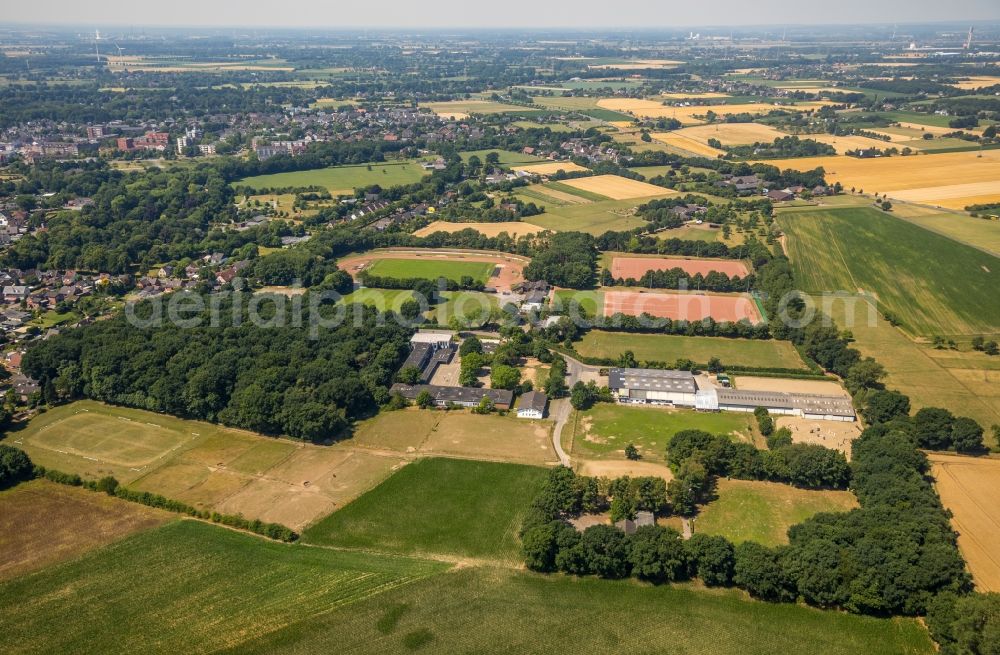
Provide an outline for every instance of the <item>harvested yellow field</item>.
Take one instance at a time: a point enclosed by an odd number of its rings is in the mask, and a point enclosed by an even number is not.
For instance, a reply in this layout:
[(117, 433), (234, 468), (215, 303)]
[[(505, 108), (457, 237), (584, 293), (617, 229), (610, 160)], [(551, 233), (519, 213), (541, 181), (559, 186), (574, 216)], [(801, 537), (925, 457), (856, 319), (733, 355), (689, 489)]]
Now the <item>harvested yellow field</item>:
[(892, 194), (894, 198), (911, 202), (930, 204), (952, 209), (963, 209), (968, 205), (992, 203), (1000, 201), (1000, 180), (986, 182), (977, 182), (899, 191)]
[(705, 144), (711, 139), (716, 139), (724, 145), (748, 145), (760, 142), (772, 142), (777, 138), (787, 136), (787, 134), (770, 126), (754, 123), (721, 123), (717, 124), (688, 127), (673, 132), (686, 138)]
[[(931, 133), (936, 137), (955, 132), (955, 128), (924, 125), (918, 123), (900, 122), (899, 126), (907, 129), (919, 131), (922, 133)], [(980, 128), (966, 128), (961, 131), (972, 133), (981, 132)]]
[(598, 106), (610, 110), (630, 113), (643, 118), (675, 118), (683, 124), (688, 125), (699, 124), (705, 122), (703, 118), (710, 110), (720, 116), (745, 113), (754, 114), (765, 114), (776, 109), (799, 111), (811, 111), (830, 103), (823, 101), (801, 103), (791, 106), (757, 103), (722, 105), (697, 105), (681, 107), (664, 105), (658, 101), (626, 98), (608, 98), (597, 101)]
[(616, 200), (669, 195), (677, 192), (654, 185), (614, 175), (600, 175), (591, 177), (564, 180), (560, 183), (588, 192), (604, 196)]
[(626, 63), (587, 65), (591, 69), (605, 69), (636, 70), (654, 68), (660, 68), (662, 69), (673, 68), (685, 62), (675, 60), (655, 59), (639, 59), (637, 60), (631, 60)]
[(488, 237), (494, 237), (504, 232), (513, 237), (519, 237), (525, 235), (538, 233), (544, 231), (542, 227), (522, 222), (484, 222), (462, 223), (443, 221), (436, 221), (415, 232), (415, 236), (424, 237), (435, 232), (445, 232), (452, 233), (471, 228)]
[(567, 173), (574, 172), (586, 171), (589, 170), (572, 162), (563, 162), (548, 162), (536, 164), (524, 164), (512, 166), (512, 169), (516, 171), (523, 171), (535, 175), (549, 175), (554, 174), (561, 170)]
[(668, 99), (682, 100), (687, 99), (714, 99), (730, 97), (729, 94), (714, 92), (667, 93), (665, 92), (660, 94), (661, 96)]
[(803, 171), (824, 167), (828, 183), (840, 182), (845, 188), (862, 189), (870, 193), (888, 193), (890, 197), (948, 207), (965, 207), (970, 198), (991, 197), (1000, 194), (1000, 150), (987, 150), (980, 152), (964, 152), (862, 159), (840, 156), (771, 160), (765, 162), (771, 165)]
[(974, 76), (950, 85), (962, 90), (971, 90), (985, 87), (989, 87), (1000, 84), (1000, 76)]
[(680, 131), (675, 132), (653, 133), (650, 136), (655, 140), (670, 146), (698, 155), (713, 158), (726, 154), (725, 151), (714, 148), (695, 139), (686, 136)]
[(997, 553), (996, 545), (1000, 536), (1000, 507), (989, 499), (1000, 483), (1000, 459), (989, 457), (969, 457), (936, 453), (930, 455), (937, 490), (945, 507), (952, 512), (952, 525), (958, 533), (958, 545), (968, 565), (978, 592), (1000, 592), (1000, 557)]
[[(852, 135), (848, 136), (838, 136), (827, 134), (806, 134), (799, 137), (804, 138), (812, 139), (821, 143), (827, 144), (835, 148), (838, 154), (842, 155), (848, 150), (871, 149), (875, 148), (880, 149), (884, 149), (888, 147), (892, 147), (891, 143), (881, 140), (868, 137)], [(909, 146), (913, 149), (918, 149), (911, 146)]]

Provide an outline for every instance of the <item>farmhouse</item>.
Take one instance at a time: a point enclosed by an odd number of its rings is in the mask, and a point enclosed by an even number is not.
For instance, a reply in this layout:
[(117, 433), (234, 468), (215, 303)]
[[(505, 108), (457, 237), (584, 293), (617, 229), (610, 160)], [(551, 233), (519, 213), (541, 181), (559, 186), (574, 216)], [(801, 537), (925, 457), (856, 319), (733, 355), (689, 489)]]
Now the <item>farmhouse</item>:
[(839, 396), (718, 388), (706, 385), (700, 388), (694, 375), (687, 371), (651, 369), (632, 369), (612, 368), (609, 372), (609, 388), (620, 403), (669, 405), (707, 411), (753, 412), (757, 407), (763, 407), (773, 414), (796, 416), (817, 420), (854, 421), (856, 417), (851, 399)]
[(546, 408), (548, 400), (547, 396), (543, 393), (533, 390), (523, 394), (520, 399), (517, 411), (517, 418), (540, 419), (544, 418)]
[(450, 405), (454, 405), (471, 408), (477, 406), (484, 396), (489, 398), (497, 409), (509, 409), (513, 401), (513, 391), (498, 389), (486, 389), (471, 387), (454, 387), (424, 384), (416, 385), (408, 385), (400, 383), (394, 383), (390, 390), (393, 395), (397, 393), (409, 400), (414, 400), (424, 391), (428, 391), (436, 406), (442, 407)]

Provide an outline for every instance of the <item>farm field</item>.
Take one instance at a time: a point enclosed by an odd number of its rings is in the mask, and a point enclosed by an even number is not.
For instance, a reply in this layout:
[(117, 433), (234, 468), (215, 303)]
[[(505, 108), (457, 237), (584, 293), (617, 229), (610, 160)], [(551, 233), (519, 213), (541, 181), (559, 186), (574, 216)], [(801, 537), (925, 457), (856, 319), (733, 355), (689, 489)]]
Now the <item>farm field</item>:
[(734, 413), (704, 413), (691, 410), (651, 406), (632, 406), (608, 403), (600, 403), (588, 410), (576, 412), (563, 434), (571, 437), (571, 451), (574, 458), (595, 459), (625, 459), (624, 448), (630, 442), (638, 448), (644, 461), (665, 463), (666, 448), (670, 438), (680, 430), (699, 429), (715, 434), (728, 434), (739, 440), (749, 441), (754, 433), (752, 425), (753, 416)]
[(458, 281), (462, 275), (470, 275), (485, 282), (487, 286), (508, 291), (511, 286), (523, 279), (522, 270), (528, 262), (527, 258), (500, 252), (450, 249), (418, 249), (378, 249), (355, 255), (348, 255), (338, 260), (338, 267), (356, 278), (364, 271), (374, 270), (376, 275), (404, 277), (417, 277), (424, 276), (433, 279), (444, 277)]
[(671, 195), (677, 193), (675, 191), (635, 180), (614, 175), (599, 175), (590, 177), (570, 179), (561, 181), (560, 184), (565, 185), (614, 200), (622, 200)]
[[(886, 369), (888, 376), (885, 382), (888, 387), (897, 389), (910, 397), (913, 412), (922, 407), (943, 407), (958, 415), (972, 417), (985, 427), (1000, 423), (1000, 395), (996, 393), (997, 385), (983, 384), (983, 379), (990, 374), (986, 367), (995, 365), (982, 353), (954, 353), (950, 351), (935, 351), (928, 345), (917, 345), (879, 315), (874, 315), (869, 323), (869, 305), (863, 298), (853, 296), (831, 304), (828, 311), (838, 326), (850, 326), (856, 341), (852, 345), (865, 356), (875, 357)], [(994, 445), (991, 431), (987, 429), (985, 436), (987, 443)]]
[(408, 466), (365, 495), (311, 527), (302, 537), (308, 543), (369, 551), (390, 552), (417, 556), (442, 555), (466, 558), (481, 558), (517, 566), (522, 559), (516, 536), (525, 513), (547, 477), (547, 469), (529, 466), (448, 459), (422, 459)]
[(795, 105), (777, 105), (762, 103), (678, 106), (667, 106), (658, 101), (623, 98), (598, 100), (598, 106), (610, 110), (631, 113), (642, 118), (675, 118), (685, 125), (694, 125), (704, 123), (703, 117), (709, 110), (720, 116), (745, 113), (756, 114), (766, 114), (775, 109), (798, 111), (812, 111), (831, 103), (824, 101), (801, 102)]
[(415, 160), (400, 162), (375, 162), (367, 164), (278, 173), (248, 177), (233, 183), (240, 186), (248, 186), (255, 189), (272, 188), (317, 186), (325, 188), (333, 195), (352, 195), (355, 189), (377, 184), (385, 188), (417, 182), (428, 173)]
[(717, 483), (716, 498), (701, 508), (694, 522), (694, 532), (723, 536), (736, 544), (746, 541), (752, 541), (768, 546), (776, 546), (788, 543), (787, 532), (788, 528), (820, 512), (839, 512), (848, 511), (858, 506), (856, 497), (850, 491), (822, 491), (799, 489), (790, 485), (770, 482), (727, 479), (719, 479)]
[[(1000, 305), (996, 301), (995, 291), (1000, 281), (1000, 259), (874, 209), (859, 207), (799, 212), (790, 209), (779, 212), (779, 223), (788, 236), (788, 250), (797, 283), (807, 292), (838, 291), (858, 292), (862, 290), (875, 296), (882, 310), (890, 310), (899, 317), (906, 332), (920, 336), (994, 334), (1000, 333)], [(851, 325), (840, 324), (842, 328), (852, 329)]]
[(620, 231), (648, 225), (646, 221), (633, 215), (632, 210), (639, 204), (635, 200), (590, 202), (582, 199), (576, 204), (555, 205), (543, 195), (531, 192), (538, 187), (529, 187), (525, 189), (519, 189), (516, 196), (526, 202), (542, 203), (545, 207), (545, 213), (529, 217), (529, 222), (542, 228), (555, 231), (578, 231), (598, 235), (610, 230)]
[(970, 457), (939, 453), (932, 453), (930, 457), (935, 485), (944, 506), (953, 513), (951, 522), (958, 535), (959, 547), (968, 565), (978, 591), (985, 592), (1000, 592), (1000, 557), (995, 546), (1000, 538), (1000, 509), (989, 497), (992, 491), (1000, 487), (1000, 459), (993, 457)]
[(568, 173), (586, 171), (589, 170), (572, 162), (563, 162), (550, 162), (530, 164), (518, 164), (511, 167), (513, 170), (526, 172), (535, 175), (550, 175), (562, 171)]
[(571, 653), (583, 655), (613, 652), (655, 652), (654, 644), (669, 644), (670, 651), (704, 655), (764, 655), (774, 653), (823, 653), (827, 655), (933, 654), (934, 648), (925, 630), (913, 619), (877, 619), (836, 612), (824, 612), (792, 604), (771, 604), (747, 600), (741, 593), (728, 590), (703, 591), (690, 585), (645, 586), (633, 582), (536, 575), (527, 572), (474, 568), (460, 569), (417, 582), (384, 595), (310, 619), (244, 645), (238, 651), (279, 655), (324, 652), (401, 653), (408, 636), (423, 635), (427, 651), (446, 655), (468, 653)]
[(14, 578), (35, 570), (77, 557), (90, 550), (106, 545), (140, 531), (151, 529), (176, 518), (174, 514), (121, 500), (104, 494), (41, 480), (32, 480), (0, 493), (0, 565), (0, 581)]
[(894, 215), (929, 230), (974, 247), (987, 250), (1000, 258), (1000, 221), (975, 218), (963, 213), (945, 212), (935, 209), (900, 203), (894, 205)]
[[(874, 149), (872, 148), (883, 150), (891, 145), (888, 142), (868, 137), (854, 135), (844, 136), (839, 136), (827, 134), (806, 134), (799, 137), (803, 139), (807, 138), (834, 147), (838, 155), (843, 155), (847, 150)], [(915, 144), (907, 143), (906, 145), (915, 150), (920, 150), (924, 149), (923, 144)]]
[(770, 126), (757, 123), (717, 123), (709, 125), (701, 125), (683, 128), (669, 133), (707, 146), (708, 139), (716, 139), (724, 145), (747, 145), (759, 142), (773, 142), (775, 138), (787, 136), (787, 134)]
[(467, 229), (473, 229), (488, 237), (494, 237), (505, 232), (513, 238), (531, 234), (536, 234), (545, 230), (541, 227), (522, 221), (518, 221), (498, 223), (494, 222), (464, 223), (459, 223), (447, 221), (435, 221), (425, 227), (414, 232), (414, 236), (423, 237), (438, 231), (452, 233)]
[(445, 569), (443, 564), (386, 556), (375, 558), (359, 554), (276, 543), (196, 521), (179, 520), (153, 531), (146, 531), (77, 559), (0, 585), (0, 623), (6, 653), (59, 652), (92, 653), (120, 652), (177, 653), (197, 644), (199, 650), (209, 652), (236, 645), (316, 615), (386, 593)]
[(630, 121), (631, 117), (620, 112), (600, 107), (598, 98), (593, 97), (571, 96), (534, 96), (533, 100), (535, 105), (546, 109), (567, 111), (580, 113), (598, 121)]
[(471, 277), (477, 281), (486, 283), (493, 271), (493, 265), (482, 262), (448, 261), (437, 261), (422, 259), (394, 259), (386, 258), (374, 261), (364, 271), (375, 276), (402, 279), (418, 278), (435, 280), (443, 278), (458, 282), (464, 277)]
[(730, 277), (738, 276), (742, 278), (747, 276), (749, 272), (747, 265), (743, 261), (730, 259), (725, 260), (698, 259), (694, 258), (663, 256), (637, 256), (620, 253), (606, 253), (604, 257), (605, 267), (609, 267), (606, 260), (610, 259), (610, 272), (615, 279), (638, 279), (649, 270), (670, 270), (674, 268), (680, 268), (690, 275), (700, 274), (704, 276), (712, 272), (722, 273)]
[(659, 132), (650, 134), (651, 138), (670, 146), (686, 151), (695, 155), (705, 157), (714, 158), (727, 154), (724, 150), (717, 149), (690, 137), (684, 135), (679, 131), (674, 132)]
[(487, 100), (471, 100), (421, 103), (421, 107), (429, 109), (440, 117), (459, 120), (468, 118), (474, 114), (491, 114), (511, 112), (532, 112), (537, 110), (531, 108), (500, 103)]
[(955, 209), (961, 209), (970, 204), (1000, 201), (1000, 150), (985, 150), (981, 152), (961, 152), (863, 159), (852, 157), (836, 156), (767, 160), (766, 163), (783, 169), (788, 168), (805, 171), (823, 166), (828, 183), (840, 182), (846, 189), (857, 188), (872, 193), (888, 194), (891, 198)]
[(442, 412), (410, 409), (379, 413), (376, 417), (358, 423), (351, 444), (360, 449), (371, 449), (377, 451), (395, 451), (401, 454), (455, 457), (469, 459), (510, 462), (545, 466), (557, 461), (550, 439), (552, 422), (520, 419), (510, 416), (479, 416), (466, 412)]
[(660, 318), (695, 321), (710, 317), (717, 321), (735, 321), (745, 320), (756, 323), (761, 321), (760, 311), (752, 298), (747, 294), (713, 295), (697, 293), (690, 293), (650, 291), (632, 291), (604, 290), (603, 295), (603, 314), (608, 317), (618, 313), (630, 316), (639, 316), (644, 313)]
[(24, 429), (8, 436), (8, 441), (26, 451), (35, 463), (92, 479), (111, 474), (131, 488), (157, 493), (202, 508), (278, 522), (298, 529), (369, 489), (407, 461), (407, 457), (352, 448), (349, 441), (330, 446), (316, 446), (138, 410), (108, 406), (92, 401), (80, 401), (50, 410), (36, 418)]
[(971, 76), (950, 85), (963, 90), (971, 90), (993, 86), (1000, 84), (1000, 77), (996, 76)]
[(770, 340), (735, 339), (716, 337), (690, 337), (677, 335), (631, 334), (594, 330), (590, 330), (574, 345), (577, 352), (586, 357), (610, 358), (615, 359), (627, 350), (632, 352), (638, 361), (672, 362), (680, 358), (686, 358), (700, 364), (705, 364), (713, 357), (718, 357), (724, 365), (732, 365), (748, 367), (773, 367), (806, 370), (806, 366), (792, 344), (786, 341)]

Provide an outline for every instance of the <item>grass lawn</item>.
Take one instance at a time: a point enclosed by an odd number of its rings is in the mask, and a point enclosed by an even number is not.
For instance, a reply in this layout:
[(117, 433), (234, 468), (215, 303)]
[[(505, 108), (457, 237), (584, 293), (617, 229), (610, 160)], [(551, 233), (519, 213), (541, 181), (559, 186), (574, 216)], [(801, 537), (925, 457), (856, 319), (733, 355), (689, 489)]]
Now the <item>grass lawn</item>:
[(820, 512), (844, 512), (858, 506), (856, 497), (848, 491), (822, 491), (798, 489), (790, 485), (771, 482), (719, 479), (716, 490), (717, 498), (701, 508), (695, 522), (695, 532), (724, 536), (732, 542), (754, 541), (769, 546), (788, 544), (787, 533), (788, 528)]
[(740, 592), (725, 590), (704, 591), (688, 585), (654, 587), (633, 582), (542, 575), (498, 569), (465, 568), (429, 578), (376, 598), (309, 619), (239, 648), (240, 653), (294, 654), (328, 652), (395, 654), (425, 645), (421, 652), (445, 654), (484, 653), (671, 653), (727, 655), (803, 654), (846, 655), (932, 654), (935, 650), (924, 628), (915, 619), (878, 619), (837, 612), (826, 612), (791, 604), (771, 604), (747, 600)]
[(381, 312), (392, 311), (398, 312), (402, 304), (413, 297), (413, 291), (406, 289), (379, 289), (367, 288), (359, 288), (343, 297), (343, 302), (349, 304), (362, 304), (374, 307)]
[(560, 289), (555, 292), (554, 301), (554, 308), (559, 309), (571, 316), (579, 314), (581, 309), (588, 316), (597, 316), (602, 314), (604, 303), (603, 291), (595, 291)]
[(42, 329), (46, 329), (67, 323), (73, 323), (79, 320), (80, 316), (75, 312), (71, 311), (64, 313), (60, 313), (54, 310), (50, 310), (40, 314), (38, 318), (33, 320), (28, 323)]
[(524, 201), (545, 205), (545, 212), (539, 215), (528, 217), (527, 222), (555, 231), (578, 231), (598, 235), (610, 230), (618, 231), (631, 229), (648, 225), (645, 220), (627, 214), (627, 212), (642, 203), (635, 200), (604, 200), (582, 204), (555, 205), (551, 200), (547, 202), (540, 197), (515, 193)]
[(448, 325), (451, 318), (457, 316), (463, 320), (469, 320), (475, 318), (481, 319), (479, 325), (491, 310), (499, 307), (499, 302), (495, 295), (480, 292), (464, 291), (455, 292), (441, 292), (441, 301), (427, 312), (428, 318), (442, 325)]
[(743, 440), (749, 440), (753, 433), (752, 416), (735, 413), (705, 413), (689, 410), (647, 406), (632, 406), (600, 402), (590, 409), (575, 413), (571, 425), (573, 457), (599, 459), (624, 459), (624, 447), (631, 442), (638, 448), (644, 460), (661, 462), (665, 461), (666, 448), (670, 438), (679, 431), (690, 429), (699, 429), (715, 434), (732, 434)]
[(546, 478), (546, 469), (538, 467), (448, 459), (424, 459), (408, 465), (377, 487), (307, 530), (303, 538), (309, 543), (415, 555), (436, 554), (490, 559), (513, 563), (521, 561), (516, 535), (525, 512)]
[(442, 277), (457, 282), (464, 276), (469, 276), (478, 281), (485, 283), (491, 275), (495, 266), (487, 262), (437, 261), (421, 259), (394, 259), (389, 258), (375, 260), (365, 271), (374, 276), (407, 279), (418, 278), (436, 280)]
[(1000, 283), (1000, 260), (979, 250), (933, 233), (916, 225), (872, 208), (858, 207), (825, 210), (779, 211), (779, 223), (788, 236), (788, 248), (797, 283), (805, 292), (844, 291), (853, 293), (862, 290), (877, 295), (880, 311), (890, 310), (898, 316), (907, 332), (918, 336), (1000, 334), (1000, 304), (996, 296)]
[(317, 186), (327, 188), (333, 195), (350, 195), (356, 188), (365, 187), (377, 184), (384, 188), (415, 183), (428, 173), (415, 161), (403, 162), (377, 162), (357, 165), (278, 173), (248, 177), (234, 183), (235, 185), (248, 186), (255, 189), (270, 188)]
[(267, 437), (200, 421), (195, 421), (139, 410), (110, 406), (91, 401), (78, 401), (43, 412), (22, 429), (7, 434), (5, 442), (24, 449), (35, 463), (92, 479), (111, 474), (131, 488), (156, 493), (205, 509), (274, 521), (299, 529), (377, 485), (406, 460), (406, 455), (355, 449), (350, 439), (327, 446), (304, 444), (297, 441)]
[(705, 364), (713, 357), (718, 357), (724, 365), (770, 368), (807, 369), (798, 352), (790, 342), (773, 340), (732, 339), (715, 337), (691, 337), (675, 335), (635, 334), (590, 330), (574, 345), (577, 351), (586, 357), (616, 358), (629, 349), (639, 361), (672, 362), (679, 358), (687, 358), (699, 364)]
[(470, 157), (476, 155), (485, 165), (486, 157), (489, 153), (496, 153), (499, 158), (499, 164), (504, 165), (536, 163), (546, 161), (542, 158), (517, 152), (499, 149), (485, 149), (487, 150), (465, 151), (459, 153), (465, 163)]
[(111, 652), (170, 653), (185, 651), (195, 643), (199, 652), (210, 652), (265, 635), (308, 617), (349, 605), (443, 570), (442, 564), (386, 556), (375, 558), (366, 555), (275, 543), (204, 523), (182, 520), (137, 535), (64, 564), (0, 585), (0, 624), (6, 653), (107, 653)]

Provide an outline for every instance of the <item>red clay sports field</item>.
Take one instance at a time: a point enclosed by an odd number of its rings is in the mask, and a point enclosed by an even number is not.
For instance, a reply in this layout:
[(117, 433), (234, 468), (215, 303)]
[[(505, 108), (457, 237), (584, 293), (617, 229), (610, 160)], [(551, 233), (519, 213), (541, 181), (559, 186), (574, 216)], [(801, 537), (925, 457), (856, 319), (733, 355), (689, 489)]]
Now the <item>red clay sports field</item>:
[(724, 321), (734, 322), (744, 319), (757, 324), (762, 318), (755, 302), (749, 295), (709, 295), (693, 293), (646, 292), (630, 291), (604, 291), (603, 296), (603, 316), (610, 316), (617, 313), (633, 316), (638, 316), (645, 313), (655, 317), (679, 320), (697, 321), (709, 317), (719, 322)]
[(690, 275), (700, 274), (705, 275), (713, 271), (724, 274), (730, 277), (738, 276), (742, 278), (747, 276), (749, 272), (746, 264), (738, 260), (719, 260), (654, 257), (621, 257), (617, 256), (612, 259), (611, 274), (616, 279), (639, 279), (649, 270), (670, 270), (676, 268), (680, 268)]

